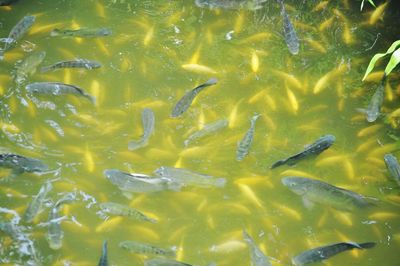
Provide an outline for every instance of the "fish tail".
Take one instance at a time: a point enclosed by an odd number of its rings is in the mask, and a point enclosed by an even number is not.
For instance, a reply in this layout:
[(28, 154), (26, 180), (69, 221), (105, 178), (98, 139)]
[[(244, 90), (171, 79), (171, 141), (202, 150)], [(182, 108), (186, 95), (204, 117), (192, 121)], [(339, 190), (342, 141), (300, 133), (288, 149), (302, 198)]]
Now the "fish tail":
[(368, 249), (372, 248), (377, 244), (374, 242), (364, 242), (366, 243), (362, 243), (358, 244), (359, 247), (363, 249)]
[(46, 67), (41, 67), (40, 70), (41, 73), (47, 72), (51, 70), (51, 67), (49, 66), (44, 66)]
[(88, 100), (89, 98), (89, 100), (94, 106), (96, 103), (96, 97), (94, 96), (85, 94), (85, 96)]
[(132, 151), (140, 148), (146, 145), (148, 143), (142, 139), (141, 139), (137, 141), (133, 140), (128, 143), (128, 150)]
[(215, 181), (214, 185), (217, 187), (221, 188), (225, 186), (226, 182), (226, 179), (224, 178), (217, 178)]
[(284, 165), (287, 161), (287, 159), (284, 159), (280, 160), (276, 162), (271, 165), (270, 169), (273, 169), (279, 166)]

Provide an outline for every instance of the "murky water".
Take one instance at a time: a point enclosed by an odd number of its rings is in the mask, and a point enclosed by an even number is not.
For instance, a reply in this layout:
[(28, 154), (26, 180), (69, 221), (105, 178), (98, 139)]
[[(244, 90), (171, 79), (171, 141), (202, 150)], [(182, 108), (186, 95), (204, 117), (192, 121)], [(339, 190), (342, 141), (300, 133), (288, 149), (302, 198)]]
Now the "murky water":
[[(290, 55), (282, 35), (282, 19), (279, 6), (274, 2), (255, 12), (243, 10), (211, 10), (198, 8), (193, 1), (129, 1), (116, 0), (22, 1), (14, 6), (0, 9), (0, 37), (7, 37), (12, 27), (25, 15), (36, 15), (36, 23), (16, 46), (5, 53), (5, 60), (0, 63), (1, 121), (1, 147), (11, 152), (43, 160), (52, 171), (40, 174), (25, 173), (1, 185), (0, 206), (23, 214), (28, 204), (46, 180), (52, 180), (54, 188), (48, 195), (44, 211), (30, 224), (24, 224), (37, 253), (37, 260), (46, 265), (92, 265), (98, 263), (103, 240), (108, 240), (110, 265), (141, 265), (148, 256), (130, 253), (117, 246), (121, 241), (130, 240), (176, 249), (178, 260), (197, 265), (215, 262), (219, 265), (251, 265), (250, 256), (241, 233), (244, 227), (276, 265), (290, 265), (291, 258), (304, 250), (341, 241), (376, 242), (378, 246), (369, 250), (343, 253), (328, 260), (327, 265), (398, 265), (400, 238), (399, 208), (400, 200), (398, 185), (389, 178), (383, 159), (384, 153), (397, 151), (397, 144), (389, 138), (382, 118), (370, 124), (356, 108), (365, 108), (379, 80), (379, 72), (363, 84), (361, 80), (371, 55), (386, 50), (394, 38), (396, 29), (390, 26), (399, 14), (391, 6), (381, 20), (370, 23), (372, 7), (360, 12), (357, 1), (327, 1), (327, 7), (315, 10), (320, 1), (287, 1), (286, 8), (300, 38), (300, 52), (297, 56)], [(103, 170), (112, 168), (149, 175), (160, 166), (179, 167), (226, 179), (224, 188), (200, 188), (187, 186), (178, 192), (166, 191), (149, 194), (136, 194), (129, 198), (104, 177)], [(319, 204), (308, 210), (299, 197), (281, 184), (281, 177), (294, 175), (316, 178), (379, 200), (374, 207), (353, 212), (341, 212)], [(13, 80), (16, 63), (33, 51), (46, 51), (43, 67), (61, 61), (82, 58), (102, 62), (102, 68), (89, 70), (70, 69), (44, 73), (38, 71), (20, 85)], [(63, 247), (56, 251), (50, 249), (46, 240), (47, 227), (39, 225), (48, 221), (49, 208), (64, 192), (77, 192), (77, 200), (64, 206), (61, 214), (68, 218), (60, 224), (64, 232)], [(62, 82), (79, 86), (96, 98), (96, 104), (76, 96), (26, 95), (25, 86), (28, 82)], [(304, 160), (295, 165), (269, 169), (274, 162), (297, 152), (326, 133), (337, 136), (334, 145), (317, 157)], [(155, 224), (117, 217), (106, 218), (98, 214), (98, 203), (107, 201), (129, 205), (158, 220)], [(218, 83), (201, 92), (188, 110), (180, 118), (170, 118), (171, 110), (185, 92), (212, 78), (218, 78)], [(128, 142), (142, 136), (141, 111), (150, 107), (155, 113), (155, 130), (147, 146), (133, 151), (128, 151)], [(54, 28), (74, 29), (79, 27), (112, 29), (113, 35), (99, 38), (73, 38), (49, 37)], [(250, 119), (255, 113), (260, 113), (249, 155), (241, 162), (236, 161), (236, 147), (250, 126)], [(196, 141), (185, 147), (184, 142), (189, 135), (206, 124), (224, 118), (229, 119), (229, 125), (215, 134)], [(12, 239), (1, 233), (0, 262), (25, 265), (32, 257), (16, 255)], [(387, 86), (393, 97), (386, 96), (383, 112), (395, 110), (398, 99), (398, 75), (393, 74)], [(2, 220), (11, 220), (12, 214), (1, 213)], [(2, 170), (3, 177), (10, 171)]]

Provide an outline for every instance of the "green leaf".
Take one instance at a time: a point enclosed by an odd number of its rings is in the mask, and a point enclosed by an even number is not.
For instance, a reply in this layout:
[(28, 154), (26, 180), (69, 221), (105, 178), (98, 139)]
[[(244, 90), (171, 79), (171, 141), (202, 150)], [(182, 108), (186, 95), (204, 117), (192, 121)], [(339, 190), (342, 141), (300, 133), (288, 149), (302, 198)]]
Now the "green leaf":
[(388, 64), (387, 65), (385, 69), (385, 74), (386, 76), (390, 74), (393, 69), (400, 63), (400, 48), (393, 53)]
[(375, 65), (376, 62), (381, 58), (391, 53), (399, 46), (400, 46), (400, 40), (397, 40), (392, 44), (386, 52), (387, 53), (379, 53), (374, 55), (369, 64), (366, 71), (364, 76), (362, 80), (364, 81), (365, 79), (373, 69)]

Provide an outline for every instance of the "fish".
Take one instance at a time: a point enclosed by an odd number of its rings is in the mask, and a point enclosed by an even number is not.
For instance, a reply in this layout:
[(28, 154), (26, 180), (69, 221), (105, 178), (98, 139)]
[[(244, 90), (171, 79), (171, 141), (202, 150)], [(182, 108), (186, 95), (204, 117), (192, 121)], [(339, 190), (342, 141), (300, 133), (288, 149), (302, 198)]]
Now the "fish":
[(155, 116), (153, 111), (149, 108), (144, 108), (142, 112), (142, 117), (141, 115), (143, 127), (143, 132), (144, 132), (142, 136), (139, 140), (133, 140), (129, 141), (128, 145), (128, 149), (132, 151), (140, 148), (146, 146), (151, 135), (153, 134), (155, 125)]
[(174, 260), (162, 258), (152, 258), (154, 259), (145, 260), (144, 262), (144, 266), (191, 266), (193, 265), (182, 262)]
[(18, 240), (19, 232), (18, 228), (14, 223), (10, 222), (8, 222), (0, 220), (0, 232), (2, 232), (8, 235), (14, 240)]
[(266, 0), (195, 0), (195, 3), (197, 7), (203, 8), (216, 9), (214, 8), (233, 9), (245, 9), (250, 10), (252, 11), (257, 10), (262, 8), (264, 3), (268, 1)]
[(43, 73), (45, 72), (52, 71), (59, 69), (68, 68), (83, 68), (88, 70), (100, 68), (102, 66), (99, 62), (86, 59), (75, 59), (77, 60), (64, 61), (58, 62), (48, 66), (41, 67), (40, 71)]
[(16, 66), (16, 70), (15, 79), (16, 83), (19, 84), (23, 83), (29, 75), (33, 75), (36, 71), (37, 67), (42, 63), (46, 55), (46, 51), (36, 51), (27, 56), (21, 63)]
[(379, 116), (381, 107), (383, 102), (384, 94), (384, 84), (382, 81), (379, 86), (377, 88), (371, 99), (366, 111), (366, 118), (368, 122), (374, 122)]
[(330, 206), (336, 209), (346, 211), (352, 211), (356, 209), (361, 209), (367, 207), (372, 206), (372, 203), (368, 202), (364, 196), (349, 190), (334, 186), (328, 183), (308, 178), (295, 176), (293, 177), (285, 177), (281, 180), (283, 185), (287, 187), (293, 192), (298, 195), (301, 196), (306, 207), (311, 208), (317, 203), (324, 205)]
[(108, 36), (112, 34), (112, 30), (108, 28), (82, 28), (73, 30), (71, 29), (60, 29), (56, 28), (50, 32), (50, 36), (54, 37), (58, 36), (62, 36), (67, 37), (65, 36), (76, 37), (97, 37)]
[(107, 241), (105, 241), (107, 240), (103, 241), (102, 249), (102, 253), (99, 261), (98, 266), (108, 266), (108, 254)]
[(173, 110), (171, 114), (171, 117), (177, 117), (183, 114), (190, 106), (195, 97), (205, 88), (209, 86), (215, 85), (217, 83), (217, 79), (216, 78), (212, 78), (210, 79), (204, 83), (189, 91), (178, 101)]
[(244, 136), (240, 142), (238, 143), (236, 153), (236, 160), (241, 162), (248, 153), (253, 140), (253, 136), (255, 131), (255, 125), (256, 121), (261, 115), (256, 113), (253, 116), (250, 120), (251, 125), (249, 129)]
[(46, 181), (42, 186), (39, 191), (38, 193), (29, 204), (22, 218), (25, 222), (30, 223), (31, 223), (36, 216), (40, 211), (43, 203), (47, 195), (52, 189), (52, 184), (48, 181)]
[(34, 23), (36, 18), (35, 16), (30, 15), (22, 18), (11, 30), (7, 38), (13, 40), (10, 42), (6, 42), (3, 49), (1, 50), (0, 51), (0, 60), (3, 60), (4, 56), (4, 52), (11, 48), (12, 45), (16, 42), (23, 37), (23, 36), (31, 27)]
[(400, 166), (398, 161), (396, 157), (392, 154), (385, 154), (384, 157), (384, 161), (389, 172), (391, 176), (397, 183), (400, 187)]
[(17, 0), (0, 0), (0, 6), (4, 6), (11, 5), (13, 3), (19, 1)]
[(27, 157), (20, 155), (8, 153), (2, 153), (4, 154), (0, 154), (0, 167), (11, 169), (12, 169), (12, 171), (9, 177), (6, 177), (6, 179), (15, 177), (16, 176), (25, 172), (31, 173), (34, 172), (43, 172), (47, 170), (48, 170), (48, 166), (45, 164), (40, 160), (32, 158)]
[(216, 178), (211, 176), (198, 173), (185, 169), (162, 166), (157, 169), (154, 172), (157, 176), (166, 178), (184, 186), (190, 185), (204, 188), (211, 187), (216, 187), (220, 188), (225, 186), (226, 182), (226, 178)]
[(111, 202), (104, 202), (99, 204), (99, 206), (102, 211), (103, 212), (107, 214), (118, 216), (124, 216), (132, 218), (141, 221), (147, 221), (152, 223), (156, 223), (158, 221), (154, 219), (149, 217), (137, 210), (128, 206), (122, 204)]
[(283, 18), (283, 31), (286, 43), (289, 50), (291, 54), (296, 55), (299, 53), (299, 46), (300, 46), (298, 38), (294, 27), (291, 22), (289, 17), (284, 6), (283, 0), (277, 0), (281, 7), (281, 14)]
[(247, 244), (250, 250), (250, 255), (252, 263), (253, 266), (272, 266), (268, 258), (258, 247), (253, 239), (247, 232), (244, 228), (243, 230), (243, 238), (244, 240)]
[(197, 131), (193, 133), (184, 141), (184, 145), (187, 146), (194, 141), (195, 141), (206, 136), (207, 136), (211, 135), (228, 126), (228, 122), (229, 123), (227, 119), (222, 119), (210, 123), (205, 125), (202, 129)]
[(32, 94), (42, 94), (59, 95), (70, 94), (83, 97), (87, 99), (94, 104), (96, 100), (94, 96), (91, 95), (86, 92), (81, 88), (75, 85), (68, 84), (57, 82), (34, 82), (36, 83), (31, 83), (25, 86), (26, 90), (26, 91)]
[(272, 169), (285, 164), (289, 165), (293, 165), (299, 161), (311, 155), (317, 155), (319, 154), (330, 147), (334, 142), (336, 140), (335, 136), (331, 135), (326, 135), (321, 137), (313, 143), (308, 146), (302, 151), (285, 159), (280, 160), (272, 164), (273, 165), (269, 168)]
[(165, 178), (157, 178), (141, 174), (131, 174), (114, 169), (108, 169), (104, 171), (104, 174), (109, 181), (115, 185), (118, 186), (121, 191), (139, 193), (146, 193), (157, 192), (167, 190), (172, 190), (176, 191), (180, 189), (180, 185), (172, 182)]
[(297, 266), (305, 265), (325, 260), (333, 256), (345, 251), (355, 249), (369, 249), (374, 247), (377, 244), (373, 242), (360, 243), (350, 242), (342, 242), (320, 247), (305, 251), (296, 256), (292, 258), (292, 263)]
[(169, 256), (174, 257), (176, 256), (176, 252), (174, 250), (170, 249), (166, 249), (154, 246), (146, 243), (142, 243), (134, 241), (123, 241), (119, 243), (119, 247), (127, 250), (133, 253), (144, 254), (150, 255), (154, 255)]

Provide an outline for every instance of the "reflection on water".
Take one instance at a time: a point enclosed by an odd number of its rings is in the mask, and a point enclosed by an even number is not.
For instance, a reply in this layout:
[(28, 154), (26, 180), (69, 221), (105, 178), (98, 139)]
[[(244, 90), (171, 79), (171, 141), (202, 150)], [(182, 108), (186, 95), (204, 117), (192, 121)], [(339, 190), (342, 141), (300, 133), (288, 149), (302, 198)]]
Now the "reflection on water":
[[(338, 246), (353, 250), (328, 259), (332, 265), (396, 265), (400, 238), (398, 212), (400, 201), (397, 183), (390, 178), (383, 159), (386, 153), (397, 155), (398, 144), (386, 135), (387, 128), (381, 116), (372, 124), (357, 109), (366, 107), (382, 76), (382, 71), (373, 72), (361, 83), (366, 66), (373, 54), (385, 50), (393, 42), (395, 11), (389, 5), (378, 14), (367, 4), (360, 13), (358, 1), (284, 1), (284, 8), (300, 42), (298, 55), (290, 54), (282, 6), (278, 2), (258, 1), (262, 8), (227, 9), (200, 7), (193, 1), (133, 1), (129, 0), (55, 1), (21, 1), (10, 7), (1, 7), (1, 37), (7, 38), (12, 28), (26, 15), (36, 16), (30, 29), (5, 51), (0, 68), (1, 151), (39, 160), (49, 168), (32, 171), (16, 171), (12, 163), (2, 162), (0, 260), (4, 264), (41, 265), (92, 265), (100, 260), (103, 240), (108, 242), (108, 260), (111, 265), (157, 264), (172, 259), (195, 265), (251, 265), (252, 253), (262, 251), (273, 265), (289, 265), (293, 257), (306, 250), (345, 241), (378, 243), (373, 249), (360, 250), (352, 244)], [(281, 178), (295, 176), (315, 179), (365, 196), (371, 207), (343, 211), (324, 201), (329, 195), (319, 194), (308, 203), (282, 183)], [(329, 134), (336, 138), (334, 144), (320, 153), (270, 170), (272, 163), (307, 149), (320, 137)], [(394, 72), (386, 82), (382, 113), (388, 113), (396, 109), (398, 75)], [(178, 118), (170, 116), (182, 96), (212, 78), (219, 81), (186, 101)], [(21, 221), (28, 205), (41, 200), (32, 222)], [(114, 185), (105, 169), (114, 169), (127, 178)], [(43, 197), (36, 196), (46, 183), (53, 188)], [(241, 162), (236, 160), (237, 149), (246, 153)], [(93, 36), (100, 29), (109, 29), (112, 33)], [(87, 61), (99, 63), (98, 68), (87, 67)], [(48, 246), (50, 237), (63, 242)], [(250, 127), (251, 117), (258, 117), (256, 126)], [(125, 251), (121, 243), (128, 243), (132, 252)], [(74, 200), (62, 201), (65, 195), (73, 195)], [(34, 89), (39, 82), (47, 82), (46, 86)], [(141, 145), (127, 149), (131, 141)], [(84, 31), (79, 37), (75, 37), (77, 28)], [(52, 71), (39, 71), (46, 66)], [(170, 251), (166, 257), (160, 251)]]

